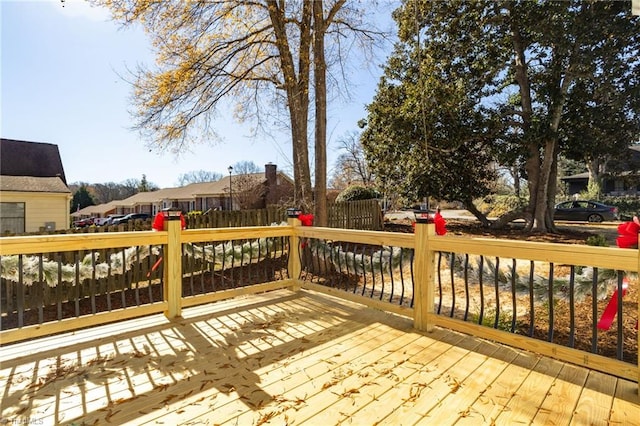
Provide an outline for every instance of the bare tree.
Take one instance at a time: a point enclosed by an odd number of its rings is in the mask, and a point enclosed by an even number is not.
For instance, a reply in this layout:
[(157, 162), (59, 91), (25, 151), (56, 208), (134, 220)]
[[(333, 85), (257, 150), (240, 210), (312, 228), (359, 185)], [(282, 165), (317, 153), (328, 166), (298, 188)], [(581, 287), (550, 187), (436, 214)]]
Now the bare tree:
[(368, 186), (372, 185), (374, 181), (373, 176), (367, 164), (363, 148), (360, 142), (358, 132), (353, 131), (348, 133), (338, 140), (339, 145), (342, 152), (337, 159), (334, 168), (334, 172), (332, 178), (332, 187), (342, 189), (352, 184), (358, 184), (364, 186)]
[(223, 176), (221, 173), (209, 171), (201, 170), (192, 171), (179, 175), (178, 180), (178, 185), (183, 186), (192, 183), (207, 182), (211, 182), (216, 181), (222, 178)]
[[(237, 115), (238, 120), (254, 119), (261, 120), (263, 108), (287, 112), (290, 125), (296, 200), (303, 206), (312, 206), (311, 179), (309, 164), (308, 132), (310, 92), (317, 96), (316, 155), (316, 186), (321, 192), (326, 179), (326, 121), (325, 86), (322, 82), (325, 66), (323, 37), (333, 36), (332, 51), (336, 63), (343, 64), (342, 60), (354, 43), (344, 37), (350, 33), (359, 36), (368, 32), (361, 29), (362, 17), (372, 10), (371, 4), (354, 3), (353, 8), (345, 8), (345, 0), (321, 2), (276, 0), (179, 2), (164, 1), (142, 2), (134, 0), (90, 0), (95, 4), (109, 7), (114, 19), (126, 25), (137, 23), (143, 26), (150, 36), (157, 55), (155, 69), (139, 68), (133, 78), (136, 127), (157, 150), (180, 152), (195, 140), (216, 140), (216, 134), (211, 124), (223, 100), (232, 100), (238, 104)], [(309, 90), (312, 65), (319, 68), (314, 75), (315, 91)]]
[(243, 174), (250, 174), (259, 173), (263, 170), (252, 161), (241, 161), (236, 163), (232, 166), (235, 173), (240, 175)]

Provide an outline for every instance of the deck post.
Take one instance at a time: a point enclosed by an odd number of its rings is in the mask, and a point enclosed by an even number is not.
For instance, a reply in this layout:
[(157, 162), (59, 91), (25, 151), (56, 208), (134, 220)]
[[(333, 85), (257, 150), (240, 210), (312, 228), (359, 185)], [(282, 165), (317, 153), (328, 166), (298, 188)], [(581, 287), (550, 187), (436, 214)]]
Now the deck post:
[[(638, 375), (637, 380), (638, 378), (638, 393), (640, 396), (640, 351), (637, 356)], [(640, 272), (640, 233), (638, 236), (638, 263), (636, 271)], [(640, 331), (637, 335), (636, 350), (638, 353), (638, 348), (640, 348)], [(640, 299), (639, 297), (637, 308), (637, 318), (640, 318)], [(640, 324), (638, 322), (635, 324)]]
[(419, 330), (430, 332), (433, 331), (434, 325), (430, 318), (434, 312), (435, 293), (434, 288), (434, 275), (435, 253), (430, 250), (429, 243), (430, 238), (435, 235), (435, 225), (432, 223), (416, 223), (415, 228), (415, 269), (414, 274), (415, 278), (414, 285), (414, 327)]
[(301, 271), (301, 261), (299, 239), (297, 232), (297, 228), (301, 225), (301, 221), (297, 218), (289, 217), (287, 221), (289, 226), (293, 226), (293, 234), (289, 240), (288, 274), (293, 285), (289, 289), (293, 291), (298, 291), (300, 287), (299, 282)]
[(164, 300), (168, 303), (168, 307), (164, 314), (167, 318), (172, 319), (181, 317), (182, 277), (182, 258), (181, 233), (181, 223), (180, 216), (167, 216), (164, 222), (164, 228), (168, 233), (168, 237), (167, 244), (164, 249), (163, 289)]

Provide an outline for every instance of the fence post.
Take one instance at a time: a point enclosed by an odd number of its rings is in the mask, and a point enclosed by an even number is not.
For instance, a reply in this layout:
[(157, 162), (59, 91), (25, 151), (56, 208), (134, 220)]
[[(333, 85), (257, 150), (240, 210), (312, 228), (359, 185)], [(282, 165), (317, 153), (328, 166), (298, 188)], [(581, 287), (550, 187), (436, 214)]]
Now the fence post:
[(170, 319), (181, 317), (182, 276), (182, 250), (180, 234), (181, 234), (181, 223), (180, 216), (166, 216), (164, 223), (164, 228), (168, 233), (168, 240), (164, 251), (163, 268), (163, 288), (164, 300), (168, 303), (168, 307), (165, 312), (165, 316)]
[(289, 217), (287, 220), (289, 226), (293, 226), (293, 234), (289, 240), (288, 274), (293, 284), (289, 289), (293, 291), (299, 291), (299, 280), (301, 272), (301, 261), (299, 239), (297, 232), (297, 228), (301, 226), (301, 221), (297, 218)]
[(415, 269), (414, 274), (415, 278), (414, 285), (414, 326), (416, 329), (429, 332), (433, 330), (434, 325), (430, 318), (434, 312), (435, 293), (434, 286), (434, 276), (435, 254), (429, 247), (429, 241), (431, 237), (435, 235), (435, 225), (432, 223), (416, 223), (415, 230)]

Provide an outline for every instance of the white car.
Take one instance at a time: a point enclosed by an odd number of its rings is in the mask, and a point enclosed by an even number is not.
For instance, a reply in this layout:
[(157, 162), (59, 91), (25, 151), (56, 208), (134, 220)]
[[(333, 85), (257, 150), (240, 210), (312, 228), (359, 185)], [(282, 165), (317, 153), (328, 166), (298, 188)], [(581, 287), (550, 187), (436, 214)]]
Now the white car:
[(114, 219), (120, 218), (124, 216), (125, 215), (115, 214), (111, 214), (107, 216), (102, 218), (95, 218), (93, 223), (97, 226), (106, 226), (111, 225)]

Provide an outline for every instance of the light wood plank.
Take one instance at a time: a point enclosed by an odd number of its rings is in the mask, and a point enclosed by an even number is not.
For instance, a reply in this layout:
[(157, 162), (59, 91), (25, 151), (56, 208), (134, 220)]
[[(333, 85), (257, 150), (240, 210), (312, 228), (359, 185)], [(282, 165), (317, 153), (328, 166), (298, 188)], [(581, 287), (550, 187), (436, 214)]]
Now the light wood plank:
[(570, 424), (575, 425), (581, 425), (585, 424), (594, 425), (607, 425), (610, 414), (612, 410), (613, 400), (613, 396), (615, 393), (616, 380), (613, 376), (609, 376), (595, 371), (590, 371), (584, 387), (582, 391)]
[(548, 358), (542, 358), (534, 367), (526, 379), (506, 405), (505, 410), (498, 415), (496, 422), (500, 424), (516, 424), (530, 421), (536, 414), (559, 372), (562, 367), (562, 363)]
[[(263, 398), (269, 400), (270, 396), (261, 390), (263, 379), (258, 379), (256, 372), (260, 371), (260, 376), (277, 382), (282, 360), (290, 360), (292, 353), (290, 349), (280, 349), (263, 353), (259, 351), (252, 355), (248, 354), (248, 349), (241, 348), (238, 341), (227, 341), (228, 345), (204, 353), (198, 352), (199, 361), (190, 368), (197, 374), (191, 376), (185, 381), (167, 387), (162, 399), (152, 394), (127, 408), (127, 412), (137, 410), (141, 416), (138, 420), (142, 423), (156, 421), (158, 416), (170, 418), (174, 415), (165, 413), (165, 405), (170, 408), (170, 412), (181, 412), (187, 409), (189, 413), (197, 413), (199, 406), (206, 413), (210, 413), (210, 406), (198, 405), (202, 398), (215, 400), (216, 412), (220, 413), (220, 408), (232, 403), (260, 405)], [(293, 342), (296, 352), (307, 353), (303, 349), (308, 346), (312, 354), (317, 343), (315, 337), (325, 342), (327, 346), (332, 348), (336, 345), (350, 347), (352, 344), (344, 344), (339, 335), (350, 331), (360, 332), (363, 328), (361, 324), (346, 324), (333, 320), (333, 324), (327, 323), (324, 328), (333, 327), (336, 332), (328, 336), (318, 333), (305, 336), (306, 344), (301, 345), (297, 342)], [(253, 332), (248, 318), (241, 318), (240, 312), (231, 312), (215, 324), (216, 328), (227, 327), (225, 334), (234, 330), (237, 336), (249, 335)], [(323, 312), (310, 311), (305, 313), (317, 322), (324, 316), (329, 319), (341, 313), (325, 306)], [(197, 397), (178, 398), (177, 395), (187, 395), (194, 387), (189, 380), (193, 380), (202, 388), (196, 393)], [(127, 417), (126, 413), (115, 413), (109, 418), (113, 422), (125, 421)], [(184, 336), (190, 341), (197, 339), (196, 332)], [(176, 396), (175, 400), (167, 401), (166, 397), (172, 395)], [(255, 336), (259, 342), (262, 335)], [(298, 309), (305, 306), (299, 304)], [(238, 354), (242, 354), (240, 358), (236, 358)], [(239, 400), (243, 396), (247, 397)]]
[[(293, 401), (295, 404), (284, 404), (280, 402), (271, 405), (274, 415), (274, 422), (284, 421), (291, 415), (288, 411), (295, 411), (295, 417), (301, 422), (310, 422), (312, 418), (314, 423), (320, 424), (325, 421), (323, 414), (329, 411), (329, 420), (335, 420), (342, 407), (340, 402), (351, 401), (351, 397), (364, 388), (378, 386), (371, 376), (377, 371), (385, 371), (393, 369), (402, 354), (397, 352), (418, 340), (419, 336), (408, 333), (402, 333), (395, 335), (394, 329), (383, 329), (371, 343), (359, 351), (349, 351), (338, 355), (340, 359), (345, 358), (343, 363), (339, 365), (328, 365), (318, 371), (319, 375), (313, 375), (310, 368), (305, 371), (312, 377), (312, 381), (297, 382), (289, 380), (274, 384), (273, 389), (283, 401)], [(242, 415), (228, 420), (227, 424), (253, 424), (261, 418), (249, 411), (245, 411)], [(296, 405), (296, 401), (305, 401)]]
[(433, 345), (437, 347), (432, 351), (432, 347), (420, 352), (417, 356), (411, 358), (411, 363), (414, 368), (412, 372), (395, 385), (392, 391), (388, 392), (377, 398), (375, 403), (369, 405), (353, 414), (350, 419), (356, 424), (409, 424), (404, 419), (413, 412), (417, 401), (426, 395), (432, 396), (432, 387), (435, 382), (444, 378), (451, 368), (457, 365), (470, 351), (478, 346), (480, 342), (468, 341), (461, 335), (447, 334), (441, 338), (441, 345)]
[(569, 423), (578, 400), (582, 388), (586, 381), (588, 373), (587, 370), (565, 363), (545, 398), (533, 420), (536, 424), (547, 424), (560, 425)]
[(443, 424), (451, 422), (456, 417), (463, 417), (468, 416), (472, 409), (473, 405), (478, 399), (494, 382), (497, 378), (517, 355), (514, 351), (506, 347), (484, 342), (478, 349), (478, 353), (487, 357), (481, 365), (465, 379), (459, 382), (459, 386), (448, 395), (433, 409), (427, 413), (425, 417), (418, 422), (418, 424)]
[(636, 426), (640, 425), (640, 398), (638, 394), (638, 384), (627, 380), (618, 379), (617, 382), (616, 390), (610, 417), (610, 424), (619, 424), (632, 426)]
[(5, 346), (0, 353), (0, 417), (15, 422), (34, 417), (46, 424), (219, 424), (415, 424), (461, 425), (468, 424), (637, 424), (640, 417), (636, 382), (613, 377), (437, 327), (431, 334), (414, 331), (411, 319), (382, 312), (322, 294), (277, 290), (184, 309), (182, 318), (174, 322), (157, 315)]
[(508, 403), (517, 390), (529, 375), (531, 370), (538, 363), (538, 358), (534, 355), (526, 352), (520, 351), (517, 356), (508, 367), (504, 369), (494, 382), (480, 395), (469, 411), (467, 415), (459, 419), (457, 424), (464, 425), (476, 425), (480, 422), (488, 424), (492, 424), (501, 412), (506, 409)]
[[(430, 412), (435, 409), (439, 409), (451, 394), (457, 393), (465, 380), (477, 369), (483, 364), (487, 357), (477, 352), (481, 347), (487, 343), (481, 342), (479, 346), (468, 350), (466, 354), (456, 362), (455, 366), (444, 371), (440, 371), (441, 374), (428, 384), (428, 388), (421, 392), (419, 396), (413, 401), (409, 400), (401, 405), (393, 414), (383, 420), (385, 423), (396, 424), (400, 423), (410, 425), (418, 424), (422, 422), (425, 424), (434, 424), (430, 418)], [(457, 413), (453, 412), (450, 414), (454, 415)]]

